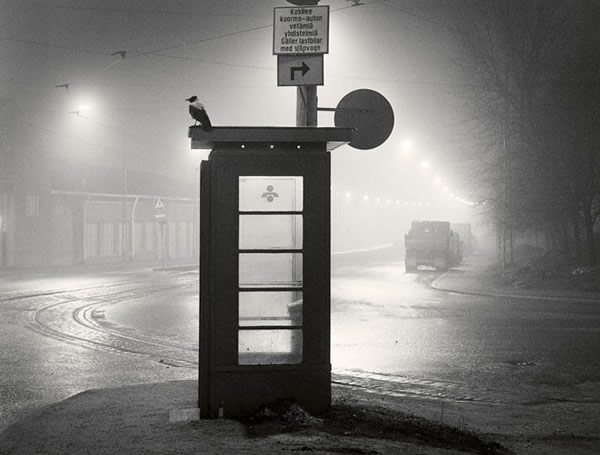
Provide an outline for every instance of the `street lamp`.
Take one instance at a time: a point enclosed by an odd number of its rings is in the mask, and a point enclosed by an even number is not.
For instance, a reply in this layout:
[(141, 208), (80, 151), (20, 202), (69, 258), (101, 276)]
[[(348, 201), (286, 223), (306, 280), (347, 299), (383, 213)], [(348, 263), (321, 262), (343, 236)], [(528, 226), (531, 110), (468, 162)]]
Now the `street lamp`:
[[(133, 243), (133, 237), (134, 221), (129, 219), (128, 211), (128, 174), (126, 144), (126, 132), (118, 128), (111, 127), (105, 124), (91, 120), (86, 114), (90, 113), (94, 105), (86, 101), (83, 101), (75, 105), (74, 109), (68, 112), (68, 113), (92, 122), (93, 123), (114, 131), (121, 136), (121, 162), (122, 184), (121, 192), (123, 193), (121, 205), (121, 255), (123, 262), (128, 261), (133, 259), (134, 250)], [(132, 217), (133, 215), (133, 207), (132, 209)]]

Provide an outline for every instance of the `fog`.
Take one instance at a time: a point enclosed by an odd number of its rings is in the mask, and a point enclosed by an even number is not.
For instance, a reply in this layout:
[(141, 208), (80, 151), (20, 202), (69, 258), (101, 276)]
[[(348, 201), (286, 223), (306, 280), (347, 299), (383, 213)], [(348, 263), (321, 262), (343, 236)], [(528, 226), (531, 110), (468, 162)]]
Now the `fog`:
[[(8, 0), (0, 4), (2, 31), (0, 35), (0, 96), (4, 106), (3, 129), (34, 168), (53, 169), (71, 177), (79, 177), (82, 167), (99, 166), (115, 169), (113, 174), (142, 172), (174, 179), (186, 186), (184, 197), (197, 198), (199, 160), (207, 158), (207, 151), (191, 151), (187, 128), (192, 124), (185, 99), (196, 94), (206, 106), (214, 126), (291, 126), (295, 124), (296, 87), (277, 87), (277, 59), (272, 53), (273, 7), (290, 5), (282, 1), (258, 0), (189, 1), (185, 2), (102, 0), (79, 3), (57, 0), (40, 2)], [(395, 126), (390, 138), (376, 150), (360, 151), (346, 145), (332, 151), (332, 219), (334, 251), (400, 242), (412, 219), (446, 219), (453, 222), (477, 222), (468, 170), (459, 156), (467, 140), (452, 87), (458, 76), (453, 63), (452, 48), (427, 3), (363, 1), (358, 7), (345, 0), (321, 1), (330, 7), (330, 51), (324, 59), (324, 85), (318, 88), (318, 107), (335, 107), (344, 94), (365, 87), (383, 94), (394, 108)], [(333, 113), (319, 112), (318, 126), (333, 126)]]

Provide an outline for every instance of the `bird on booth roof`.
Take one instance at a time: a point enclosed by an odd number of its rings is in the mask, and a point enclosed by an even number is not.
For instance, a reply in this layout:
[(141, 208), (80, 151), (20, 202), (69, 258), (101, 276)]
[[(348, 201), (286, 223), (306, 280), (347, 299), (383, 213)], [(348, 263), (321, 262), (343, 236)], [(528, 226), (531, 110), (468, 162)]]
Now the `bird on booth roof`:
[(190, 103), (189, 106), (189, 112), (191, 116), (195, 121), (194, 127), (198, 122), (203, 129), (208, 130), (212, 129), (212, 125), (207, 112), (204, 105), (198, 100), (197, 96), (193, 96), (185, 100)]

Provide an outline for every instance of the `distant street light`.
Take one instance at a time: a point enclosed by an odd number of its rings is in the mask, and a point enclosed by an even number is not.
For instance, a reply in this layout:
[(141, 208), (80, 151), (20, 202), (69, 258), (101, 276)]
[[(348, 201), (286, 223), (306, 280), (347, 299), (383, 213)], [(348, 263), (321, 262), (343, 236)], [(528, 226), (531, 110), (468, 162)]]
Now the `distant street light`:
[(68, 111), (69, 114), (73, 114), (79, 117), (86, 118), (88, 118), (82, 114), (91, 109), (90, 105), (86, 104), (81, 104), (83, 105), (78, 105), (74, 110), (70, 111)]
[[(121, 163), (122, 185), (121, 191), (123, 194), (121, 205), (121, 255), (123, 261), (128, 261), (134, 259), (133, 231), (134, 225), (133, 219), (130, 220), (128, 202), (129, 195), (128, 184), (129, 184), (127, 160), (126, 139), (126, 134), (123, 130), (107, 126), (97, 122), (92, 121), (92, 123), (97, 124), (110, 129), (118, 133), (121, 138)], [(70, 114), (74, 114), (89, 121), (89, 118), (82, 114), (91, 113), (94, 105), (87, 101), (79, 102), (73, 111), (69, 111)], [(133, 207), (132, 209), (131, 217), (133, 217)]]
[(402, 140), (400, 144), (400, 147), (402, 151), (405, 156), (410, 156), (408, 155), (412, 154), (413, 148), (413, 141), (412, 139), (407, 137)]

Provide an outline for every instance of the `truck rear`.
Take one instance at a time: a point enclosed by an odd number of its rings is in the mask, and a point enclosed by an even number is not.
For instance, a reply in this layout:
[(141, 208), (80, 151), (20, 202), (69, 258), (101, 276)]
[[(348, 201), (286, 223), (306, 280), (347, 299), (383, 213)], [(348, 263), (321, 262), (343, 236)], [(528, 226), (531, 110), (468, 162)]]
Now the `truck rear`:
[(445, 271), (454, 266), (458, 265), (462, 260), (462, 249), (459, 235), (451, 229), (450, 223), (445, 221), (413, 221), (409, 232), (405, 236), (405, 266), (407, 272), (413, 272), (417, 270), (419, 266), (426, 266), (434, 268), (441, 271)]

